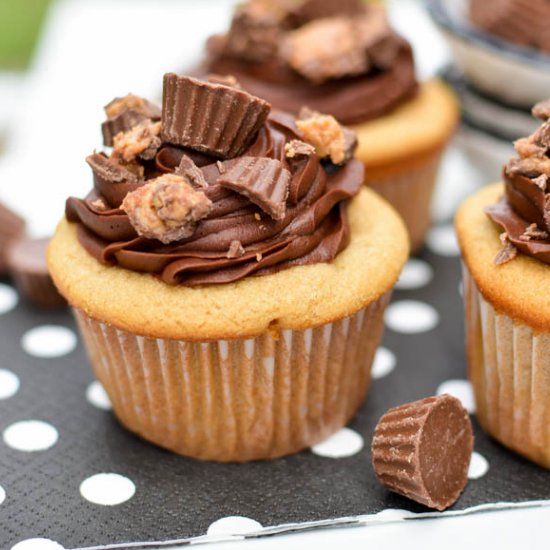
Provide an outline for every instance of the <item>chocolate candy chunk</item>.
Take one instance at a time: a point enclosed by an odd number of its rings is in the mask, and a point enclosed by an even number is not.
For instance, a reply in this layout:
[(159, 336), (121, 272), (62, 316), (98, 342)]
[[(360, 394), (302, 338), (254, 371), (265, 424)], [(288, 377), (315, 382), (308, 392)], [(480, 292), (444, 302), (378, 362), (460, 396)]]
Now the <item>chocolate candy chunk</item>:
[(217, 181), (221, 186), (228, 188), (245, 196), (258, 206), (272, 218), (279, 221), (284, 218), (286, 210), (286, 204), (291, 176), (290, 172), (284, 168), (280, 161), (261, 157), (243, 157), (237, 160), (224, 163), (223, 170)]
[(332, 17), (344, 15), (355, 15), (365, 11), (365, 4), (360, 0), (300, 0), (292, 11), (291, 20), (298, 26), (315, 19)]
[(547, 231), (539, 229), (536, 223), (532, 223), (534, 224), (529, 225), (526, 229), (522, 235), (520, 235), (519, 239), (527, 242), (533, 240), (545, 240), (549, 238), (549, 235)]
[(233, 16), (230, 28), (222, 43), (218, 44), (223, 54), (245, 60), (256, 62), (265, 61), (276, 54), (282, 35), (281, 19), (278, 13), (266, 3), (258, 2), (250, 2), (237, 7)]
[(196, 223), (207, 215), (211, 211), (212, 203), (204, 193), (195, 189), (185, 181), (183, 177), (172, 174), (166, 174), (150, 181), (127, 195), (122, 203), (122, 209), (127, 213), (131, 223), (138, 234), (144, 237), (158, 240), (165, 244), (190, 237), (194, 232)]
[(232, 259), (240, 257), (245, 254), (245, 250), (240, 241), (236, 240), (232, 240), (234, 241), (231, 241), (230, 246), (226, 255), (227, 259)]
[(49, 238), (41, 239), (21, 238), (12, 242), (7, 251), (6, 259), (10, 273), (20, 294), (29, 302), (40, 307), (51, 309), (66, 306), (66, 301), (57, 290), (48, 272), (46, 260), (46, 250), (49, 242)]
[(208, 185), (200, 168), (195, 164), (191, 158), (186, 155), (183, 155), (179, 165), (176, 169), (174, 173), (177, 175), (181, 176), (186, 180), (192, 185), (196, 187), (207, 187)]
[(6, 206), (0, 203), (0, 275), (4, 275), (7, 271), (6, 256), (7, 249), (10, 243), (24, 234), (26, 222), (22, 218)]
[(86, 161), (92, 169), (95, 175), (95, 176), (108, 183), (119, 183), (126, 182), (137, 183), (140, 178), (126, 167), (119, 164), (116, 160), (108, 158), (102, 154), (94, 153), (86, 158)]
[(169, 73), (164, 76), (162, 128), (162, 137), (163, 141), (208, 153), (226, 159), (236, 157), (244, 152), (266, 120), (271, 108), (270, 104), (241, 90), (218, 84), (209, 83), (185, 76), (179, 76), (173, 73)]
[(136, 125), (146, 119), (157, 121), (161, 119), (161, 111), (159, 107), (148, 101), (138, 96), (130, 94), (121, 98), (116, 98), (107, 105), (104, 108), (108, 118), (102, 125), (102, 129), (104, 145), (109, 147), (113, 145), (113, 139), (119, 132), (126, 132)]
[(379, 421), (376, 427), (372, 443), (372, 457), (374, 470), (379, 480), (390, 490), (432, 508), (443, 511), (454, 503), (466, 486), (468, 469), (473, 449), (473, 431), (468, 413), (456, 398), (446, 394), (436, 397), (431, 397), (390, 409)]
[(533, 107), (532, 112), (533, 116), (542, 120), (546, 121), (550, 119), (550, 99), (548, 99), (538, 103)]
[(505, 232), (500, 235), (500, 239), (502, 243), (502, 247), (497, 254), (494, 260), (494, 265), (501, 265), (506, 263), (514, 259), (517, 255), (518, 251), (516, 247), (510, 241), (506, 232)]
[(337, 165), (345, 163), (352, 157), (357, 145), (356, 133), (340, 125), (332, 115), (326, 115), (304, 108), (300, 112), (299, 119), (295, 122), (305, 141), (314, 146), (317, 154), (321, 158), (330, 158), (331, 162)]
[(300, 140), (293, 140), (286, 143), (285, 146), (285, 158), (291, 159), (310, 156), (310, 155), (315, 154), (315, 148), (311, 145), (307, 143)]
[(161, 144), (159, 136), (161, 128), (160, 122), (153, 122), (148, 119), (147, 118), (126, 132), (117, 134), (113, 139), (113, 149), (111, 157), (119, 160), (125, 163), (130, 163), (135, 162), (138, 157), (144, 160), (150, 160), (154, 158)]
[(281, 53), (286, 62), (297, 72), (304, 77), (314, 83), (319, 84), (331, 79), (341, 78), (366, 73), (369, 68), (368, 60), (363, 46), (356, 31), (356, 26), (353, 20), (343, 17), (332, 18), (315, 20), (287, 34), (281, 48)]

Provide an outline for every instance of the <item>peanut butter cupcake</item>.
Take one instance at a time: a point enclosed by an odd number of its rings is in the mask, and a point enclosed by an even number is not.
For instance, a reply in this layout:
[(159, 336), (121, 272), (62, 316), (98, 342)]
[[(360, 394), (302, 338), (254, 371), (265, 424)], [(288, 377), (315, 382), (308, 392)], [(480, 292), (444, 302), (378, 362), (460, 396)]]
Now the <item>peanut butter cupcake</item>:
[[(311, 446), (345, 425), (355, 413), (368, 391), (371, 363), (383, 329), (383, 312), (408, 253), (406, 232), (398, 216), (384, 200), (363, 187), (363, 164), (352, 157), (357, 140), (331, 117), (312, 112), (300, 125), (293, 116), (271, 110), (270, 104), (242, 90), (234, 79), (201, 80), (167, 73), (164, 80), (162, 113), (124, 122), (121, 113), (147, 103), (126, 96), (110, 104), (103, 136), (114, 145), (111, 154), (93, 153), (87, 160), (94, 174), (94, 188), (85, 199), (70, 198), (49, 250), (49, 266), (55, 282), (75, 311), (93, 369), (110, 396), (116, 416), (129, 429), (148, 440), (177, 453), (208, 460), (241, 461), (279, 457)], [(115, 136), (109, 130), (113, 117), (119, 117)]]
[(550, 442), (549, 419), (550, 387), (550, 198), (550, 100), (535, 106), (533, 113), (544, 122), (533, 135), (515, 142), (518, 157), (511, 160), (503, 169), (504, 184), (493, 185), (480, 191), (461, 206), (456, 219), (456, 226), (465, 265), (464, 274), (466, 310), (467, 348), (470, 376), (475, 392), (478, 419), (484, 429), (506, 446), (543, 466), (550, 468)]
[(402, 216), (410, 233), (413, 251), (421, 246), (430, 221), (430, 204), (441, 153), (452, 135), (458, 119), (457, 103), (451, 91), (438, 80), (417, 84), (411, 46), (389, 26), (383, 7), (364, 3), (360, 0), (337, 2), (326, 0), (305, 0), (277, 2), (270, 0), (250, 0), (237, 7), (227, 34), (212, 36), (207, 45), (207, 58), (198, 71), (202, 76), (212, 73), (235, 75), (246, 90), (268, 100), (276, 107), (298, 115), (303, 107), (335, 116), (342, 123), (351, 126), (358, 136), (359, 144), (356, 155), (366, 166), (365, 183), (387, 198)]

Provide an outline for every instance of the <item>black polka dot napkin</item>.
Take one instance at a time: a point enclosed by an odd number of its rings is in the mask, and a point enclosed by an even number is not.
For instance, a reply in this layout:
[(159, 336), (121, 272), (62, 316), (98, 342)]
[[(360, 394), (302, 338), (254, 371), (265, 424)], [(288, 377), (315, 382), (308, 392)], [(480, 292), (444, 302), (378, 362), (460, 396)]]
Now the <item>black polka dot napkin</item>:
[[(241, 465), (204, 463), (171, 454), (142, 441), (119, 426), (112, 414), (107, 396), (93, 377), (69, 312), (42, 312), (23, 304), (7, 280), (0, 284), (0, 548), (10, 550), (56, 550), (97, 547), (122, 548), (130, 542), (183, 541), (196, 537), (268, 532), (299, 527), (308, 522), (324, 525), (335, 519), (376, 514), (392, 508), (419, 514), (429, 510), (385, 490), (376, 480), (370, 464), (370, 440), (377, 420), (388, 408), (440, 392), (454, 393), (473, 412), (474, 405), (465, 371), (463, 317), (460, 289), (460, 265), (451, 226), (432, 229), (427, 252), (408, 263), (386, 315), (386, 332), (374, 366), (374, 380), (367, 400), (351, 424), (328, 440), (307, 451), (279, 460)], [(451, 512), (491, 504), (550, 501), (550, 473), (508, 451), (482, 433), (474, 422), (476, 439), (469, 484)]]

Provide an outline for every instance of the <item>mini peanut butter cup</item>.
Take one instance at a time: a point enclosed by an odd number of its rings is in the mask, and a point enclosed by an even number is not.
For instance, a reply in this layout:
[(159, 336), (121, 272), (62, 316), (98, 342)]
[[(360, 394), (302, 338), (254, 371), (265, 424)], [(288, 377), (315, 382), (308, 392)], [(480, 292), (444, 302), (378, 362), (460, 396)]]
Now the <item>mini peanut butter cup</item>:
[(202, 81), (190, 77), (168, 73), (164, 77), (162, 124), (162, 140), (175, 145), (187, 147), (225, 159), (236, 157), (244, 152), (266, 120), (271, 108), (270, 104), (241, 90), (220, 84)]
[(35, 239), (31, 238), (20, 238), (11, 243), (7, 252), (7, 260), (9, 271), (20, 294), (27, 301), (39, 307), (50, 309), (59, 308), (66, 305), (66, 301), (58, 292), (49, 274), (46, 261), (46, 251), (50, 238)]
[(221, 186), (232, 190), (245, 196), (275, 220), (280, 220), (284, 218), (286, 210), (286, 199), (288, 194), (291, 176), (290, 172), (278, 160), (260, 157), (243, 157), (237, 160), (222, 163), (220, 172), (221, 174), (217, 181)]
[(6, 206), (0, 203), (0, 275), (6, 274), (7, 270), (6, 257), (6, 253), (10, 243), (15, 239), (23, 235), (26, 223), (22, 218)]
[(390, 409), (379, 421), (376, 427), (372, 443), (372, 457), (374, 470), (379, 480), (390, 490), (424, 505), (441, 511), (454, 504), (466, 486), (468, 469), (473, 448), (473, 435), (471, 423), (468, 413), (457, 398), (445, 394), (437, 397), (431, 397)]

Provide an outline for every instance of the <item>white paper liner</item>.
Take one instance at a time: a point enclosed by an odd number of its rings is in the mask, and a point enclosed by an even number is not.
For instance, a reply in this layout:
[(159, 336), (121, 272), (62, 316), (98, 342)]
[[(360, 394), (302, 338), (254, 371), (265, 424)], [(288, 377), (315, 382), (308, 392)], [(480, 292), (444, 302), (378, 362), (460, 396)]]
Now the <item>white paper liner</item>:
[(469, 374), (474, 389), (478, 420), (484, 429), (507, 447), (550, 469), (550, 333), (538, 331), (499, 312), (481, 295), (468, 269), (464, 268), (464, 292), (466, 308), (466, 332)]
[(113, 404), (114, 412), (126, 427), (152, 442), (181, 454), (207, 460), (238, 461), (271, 458), (293, 453), (317, 443), (347, 424), (362, 402), (369, 387), (371, 364), (383, 331), (383, 312), (389, 300), (389, 293), (350, 317), (305, 331), (282, 330), (279, 339), (268, 333), (256, 338), (205, 342), (194, 342), (142, 337), (94, 320), (80, 310), (74, 310), (96, 375), (104, 386)]

